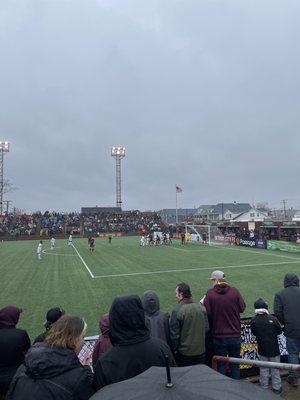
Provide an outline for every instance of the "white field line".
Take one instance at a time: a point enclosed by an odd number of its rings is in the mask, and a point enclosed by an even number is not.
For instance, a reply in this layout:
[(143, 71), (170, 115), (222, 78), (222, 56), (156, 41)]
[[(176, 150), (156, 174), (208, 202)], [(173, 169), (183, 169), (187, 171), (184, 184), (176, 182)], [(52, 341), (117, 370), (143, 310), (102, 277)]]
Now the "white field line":
[(82, 262), (89, 274), (90, 274), (91, 278), (93, 278), (94, 280), (95, 277), (91, 271), (82, 257), (75, 246), (74, 246), (73, 242), (71, 245), (74, 249)]
[(50, 251), (43, 250), (42, 252), (45, 254), (50, 255), (58, 256), (69, 257), (76, 257), (76, 255), (74, 254), (70, 254), (56, 253), (50, 250)]
[[(93, 278), (103, 278), (120, 277), (129, 276), (146, 275), (159, 274), (179, 272), (201, 271), (202, 270), (214, 270), (215, 268), (219, 268), (221, 267), (217, 267), (209, 266), (211, 267), (195, 268), (178, 269), (168, 270), (151, 271), (143, 272), (126, 273), (118, 274), (114, 274), (97, 276), (93, 276)], [(244, 268), (252, 267), (267, 266), (273, 266), (291, 264), (300, 264), (300, 260), (298, 261), (277, 262), (269, 263), (250, 264), (240, 265), (222, 266), (222, 271), (223, 269)]]
[(205, 252), (210, 252), (211, 250), (206, 249), (192, 250), (188, 250), (183, 248), (179, 248), (170, 246), (170, 247), (167, 248), (180, 251), (189, 252), (187, 253), (194, 252), (200, 253)]

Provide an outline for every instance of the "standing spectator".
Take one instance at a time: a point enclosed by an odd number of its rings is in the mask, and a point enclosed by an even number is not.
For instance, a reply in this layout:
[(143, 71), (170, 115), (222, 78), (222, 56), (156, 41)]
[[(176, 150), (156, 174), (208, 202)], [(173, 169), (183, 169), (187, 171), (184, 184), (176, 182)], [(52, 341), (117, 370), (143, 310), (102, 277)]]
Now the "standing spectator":
[(99, 327), (100, 333), (99, 337), (95, 344), (92, 356), (92, 361), (93, 369), (95, 370), (98, 359), (102, 357), (104, 353), (109, 350), (112, 346), (109, 336), (109, 314), (104, 314), (100, 319), (99, 323)]
[[(284, 278), (284, 289), (281, 291), (275, 294), (274, 303), (274, 312), (280, 323), (284, 325), (284, 331), (286, 338), (288, 357), (289, 363), (295, 364), (299, 364), (300, 340), (300, 296), (299, 279), (296, 274), (286, 274)], [(287, 381), (294, 387), (298, 387), (298, 376), (296, 371), (290, 371)]]
[(34, 343), (34, 344), (38, 342), (44, 342), (46, 336), (53, 323), (55, 323), (61, 316), (65, 314), (65, 312), (62, 308), (58, 307), (53, 308), (49, 309), (46, 315), (46, 322), (45, 320), (44, 326), (46, 330), (35, 338)]
[(6, 306), (0, 310), (0, 397), (5, 395), (8, 389), (10, 383), (16, 371), (24, 360), (25, 354), (30, 347), (30, 340), (26, 331), (16, 328), (22, 310), (13, 306)]
[(174, 361), (170, 349), (167, 344), (159, 339), (150, 337), (150, 333), (145, 324), (145, 315), (140, 298), (136, 295), (115, 297), (109, 313), (110, 331), (109, 335), (113, 347), (104, 354), (98, 361), (95, 370), (94, 387), (98, 389), (104, 386), (131, 378), (143, 372), (152, 366), (165, 366), (165, 356), (166, 354), (174, 365)]
[(8, 400), (50, 400), (54, 399), (67, 400), (71, 399), (82, 400), (86, 400), (90, 398), (94, 391), (92, 388), (93, 375), (89, 366), (82, 366), (77, 356), (84, 343), (84, 337), (86, 329), (86, 324), (82, 318), (75, 316), (64, 315), (54, 324), (45, 339), (45, 343), (38, 343), (31, 347), (26, 356), (24, 364), (17, 371), (11, 383), (8, 394)]
[(199, 303), (194, 303), (192, 297), (189, 285), (183, 282), (177, 285), (175, 293), (178, 303), (170, 318), (170, 333), (172, 346), (178, 366), (186, 366), (205, 363), (205, 318), (203, 310)]
[(146, 325), (150, 331), (152, 337), (158, 338), (164, 341), (170, 345), (170, 339), (169, 318), (169, 314), (166, 313), (160, 310), (160, 306), (159, 299), (156, 293), (152, 291), (146, 291), (142, 296), (141, 300), (145, 313), (145, 319)]
[[(254, 304), (255, 312), (255, 316), (251, 321), (251, 330), (257, 341), (259, 360), (263, 361), (280, 362), (280, 353), (278, 341), (278, 337), (282, 332), (280, 324), (277, 318), (269, 315), (268, 308), (268, 304), (262, 299), (258, 299)], [(278, 369), (270, 368), (272, 369), (260, 367), (260, 384), (262, 388), (267, 389), (269, 384), (269, 377), (271, 374), (272, 380), (272, 386), (274, 393), (279, 394), (282, 392), (280, 373)]]
[[(241, 333), (240, 314), (245, 310), (246, 305), (242, 297), (237, 289), (229, 285), (226, 280), (225, 275), (222, 271), (217, 270), (212, 273), (210, 278), (213, 282), (213, 288), (209, 289), (205, 297), (204, 302), (212, 330), (213, 341), (215, 353), (216, 355), (234, 357), (240, 357), (241, 341)], [(231, 367), (231, 377), (234, 379), (239, 379), (239, 365), (233, 365)], [(224, 375), (226, 375), (226, 363), (222, 362), (218, 362), (218, 371)]]

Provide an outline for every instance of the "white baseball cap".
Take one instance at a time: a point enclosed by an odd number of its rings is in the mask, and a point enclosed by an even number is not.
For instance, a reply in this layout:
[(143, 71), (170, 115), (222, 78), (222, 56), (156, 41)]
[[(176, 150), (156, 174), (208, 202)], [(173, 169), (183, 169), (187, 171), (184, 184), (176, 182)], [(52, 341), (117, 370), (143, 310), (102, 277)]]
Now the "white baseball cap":
[(213, 271), (210, 278), (208, 279), (212, 280), (216, 280), (223, 279), (225, 278), (225, 273), (223, 271), (217, 270), (215, 271)]

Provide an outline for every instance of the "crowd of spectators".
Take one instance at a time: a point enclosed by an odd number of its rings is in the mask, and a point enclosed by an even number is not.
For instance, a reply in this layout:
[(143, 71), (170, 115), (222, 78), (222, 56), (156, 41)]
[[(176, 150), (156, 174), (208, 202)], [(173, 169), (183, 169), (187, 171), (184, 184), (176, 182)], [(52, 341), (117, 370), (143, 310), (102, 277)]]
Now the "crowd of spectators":
[(0, 217), (0, 237), (15, 237), (39, 235), (40, 236), (54, 236), (67, 235), (71, 233), (75, 235), (83, 234), (96, 236), (106, 232), (137, 233), (143, 233), (161, 229), (165, 226), (158, 214), (154, 212), (126, 211), (115, 213), (100, 213), (94, 214), (70, 213), (62, 213), (46, 211), (44, 214), (40, 213), (16, 215), (7, 215)]
[(156, 229), (160, 229), (164, 227), (161, 217), (157, 213), (153, 212), (127, 211), (129, 212), (109, 213), (102, 213), (82, 215), (83, 227), (84, 233), (90, 235), (97, 235), (106, 232), (138, 233), (148, 232)]
[(10, 215), (6, 215), (0, 216), (0, 237), (8, 236), (12, 237), (29, 236), (37, 234), (37, 228), (38, 214), (34, 214)]
[[(137, 295), (119, 296), (115, 298), (108, 313), (100, 318), (100, 335), (94, 347), (91, 369), (89, 361), (84, 366), (79, 360), (78, 355), (83, 345), (87, 326), (83, 318), (66, 314), (60, 307), (50, 309), (46, 315), (45, 331), (36, 338), (32, 347), (27, 332), (16, 327), (22, 310), (16, 307), (8, 306), (0, 309), (0, 398), (10, 400), (70, 399), (87, 400), (97, 391), (108, 385), (128, 379), (140, 374), (152, 366), (165, 366), (167, 361), (170, 366), (176, 367), (204, 364), (211, 365), (211, 359), (207, 359), (206, 353), (210, 351), (216, 355), (240, 357), (241, 335), (240, 315), (247, 306), (238, 290), (229, 284), (223, 271), (214, 271), (211, 275), (212, 287), (199, 302), (194, 300), (188, 284), (181, 282), (176, 287), (175, 293), (177, 304), (170, 315), (161, 311), (157, 294), (152, 291), (146, 291), (140, 299)], [(299, 278), (294, 274), (286, 274), (284, 281), (284, 289), (276, 294), (274, 300), (274, 315), (269, 315), (268, 304), (262, 299), (257, 299), (254, 304), (255, 308), (255, 315), (252, 320), (251, 327), (258, 343), (258, 352), (260, 360), (279, 361), (279, 350), (277, 337), (283, 328), (286, 336), (289, 362), (295, 364), (299, 363), (300, 339), (300, 321), (299, 317), (300, 301)], [(218, 362), (218, 371), (223, 375), (229, 374), (234, 379), (239, 379), (239, 369), (236, 365), (228, 372), (224, 362)], [(278, 395), (282, 392), (280, 373), (272, 371), (272, 391)], [(267, 368), (260, 368), (260, 383), (263, 389), (268, 389), (269, 381), (269, 372)], [(290, 371), (287, 381), (295, 388), (298, 384), (298, 377), (295, 372)]]

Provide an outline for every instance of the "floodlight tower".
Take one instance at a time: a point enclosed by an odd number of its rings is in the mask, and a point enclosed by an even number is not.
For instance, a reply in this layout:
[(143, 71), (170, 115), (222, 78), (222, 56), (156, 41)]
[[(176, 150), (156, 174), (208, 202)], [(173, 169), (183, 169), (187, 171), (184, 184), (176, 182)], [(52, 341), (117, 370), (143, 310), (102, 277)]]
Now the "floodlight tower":
[(125, 157), (125, 147), (112, 147), (111, 152), (111, 156), (115, 158), (116, 160), (116, 207), (121, 207), (122, 203), (121, 198), (121, 159)]
[(4, 214), (3, 213), (3, 203), (4, 183), (4, 153), (10, 152), (9, 151), (10, 146), (9, 142), (5, 141), (0, 141), (0, 215)]

